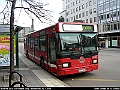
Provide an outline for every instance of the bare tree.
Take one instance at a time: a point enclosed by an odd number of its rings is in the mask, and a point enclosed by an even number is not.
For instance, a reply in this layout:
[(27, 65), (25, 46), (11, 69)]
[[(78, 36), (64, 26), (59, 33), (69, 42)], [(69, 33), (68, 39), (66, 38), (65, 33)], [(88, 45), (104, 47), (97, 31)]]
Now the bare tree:
[(0, 13), (1, 17), (0, 15), (2, 21), (0, 22), (3, 24), (9, 24), (10, 22), (10, 17), (9, 19), (10, 15), (10, 11), (9, 2), (7, 2), (5, 6), (1, 12)]
[[(24, 12), (26, 12), (31, 19), (34, 19), (31, 17), (34, 17), (40, 21), (40, 23), (43, 23), (51, 25), (51, 23), (55, 23), (53, 20), (54, 17), (51, 15), (53, 12), (52, 10), (49, 10), (49, 8), (46, 8), (50, 5), (48, 3), (46, 4), (43, 3), (39, 0), (17, 0), (16, 3), (16, 7), (14, 8), (17, 12), (18, 9), (24, 9), (20, 11), (23, 11), (21, 12), (20, 13), (20, 14)], [(11, 9), (8, 9), (12, 6), (11, 1), (14, 1), (12, 0), (6, 0), (7, 2), (7, 3), (3, 11), (1, 13), (0, 11), (0, 15), (2, 13), (4, 16), (4, 20), (7, 21), (8, 25), (10, 22), (11, 21), (7, 19), (8, 15), (10, 15), (10, 11), (9, 10)], [(17, 17), (14, 18), (15, 21), (19, 21)], [(20, 3), (19, 5), (17, 4)], [(16, 16), (16, 13), (15, 14)]]
[[(49, 24), (55, 22), (50, 19), (54, 17), (51, 15), (51, 12), (53, 12), (44, 8), (46, 6), (50, 4), (44, 4), (41, 2), (40, 1), (40, 0), (37, 2), (37, 0), (18, 0), (21, 2), (21, 6), (17, 7), (16, 4), (17, 6), (17, 1), (15, 0), (7, 0), (7, 5), (8, 7), (8, 2), (12, 4), (9, 5), (11, 5), (11, 9), (10, 13), (11, 11), (10, 20), (10, 73), (14, 71), (14, 22), (15, 20), (14, 13), (15, 15), (14, 10), (20, 8), (24, 9), (24, 10), (31, 18), (31, 13), (33, 17), (34, 16), (42, 23), (44, 23)], [(14, 73), (11, 77), (11, 80), (14, 80)], [(3, 12), (6, 10), (1, 11)], [(9, 22), (8, 20), (7, 22)], [(5, 18), (5, 15), (4, 16)]]
[[(24, 0), (25, 3), (28, 3), (26, 4), (30, 6), (27, 8), (24, 7), (25, 12), (29, 15), (31, 14), (29, 13), (31, 13), (38, 18), (41, 23), (44, 23), (49, 24), (53, 22), (55, 22), (50, 18), (54, 18), (53, 17), (51, 14), (52, 11), (45, 9), (43, 8), (45, 7), (49, 5), (50, 4), (44, 4), (39, 1), (40, 2), (36, 2), (36, 0)], [(16, 8), (17, 8), (17, 7), (16, 6)]]

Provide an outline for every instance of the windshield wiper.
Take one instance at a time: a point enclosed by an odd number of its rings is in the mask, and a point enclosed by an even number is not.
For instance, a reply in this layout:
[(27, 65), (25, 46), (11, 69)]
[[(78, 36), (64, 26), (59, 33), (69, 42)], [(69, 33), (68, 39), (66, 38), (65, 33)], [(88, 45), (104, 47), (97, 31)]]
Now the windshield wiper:
[(93, 54), (92, 53), (92, 51), (90, 49), (89, 51), (85, 51), (85, 53)]
[(76, 52), (75, 50), (73, 53), (72, 51), (70, 55), (72, 56), (77, 55), (81, 55), (81, 52), (79, 51)]
[(75, 59), (79, 59), (82, 54), (81, 52), (71, 52), (70, 54), (70, 58), (71, 60)]

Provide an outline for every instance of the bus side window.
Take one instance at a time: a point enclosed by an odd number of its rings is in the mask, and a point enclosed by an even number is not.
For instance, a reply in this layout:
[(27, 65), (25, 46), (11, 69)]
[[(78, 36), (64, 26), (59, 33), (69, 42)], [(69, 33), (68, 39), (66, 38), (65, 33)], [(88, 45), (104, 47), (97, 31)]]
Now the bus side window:
[(56, 51), (55, 46), (55, 42), (54, 37), (49, 38), (51, 39), (50, 44), (51, 56), (51, 63), (55, 64), (56, 62), (56, 53), (55, 49)]

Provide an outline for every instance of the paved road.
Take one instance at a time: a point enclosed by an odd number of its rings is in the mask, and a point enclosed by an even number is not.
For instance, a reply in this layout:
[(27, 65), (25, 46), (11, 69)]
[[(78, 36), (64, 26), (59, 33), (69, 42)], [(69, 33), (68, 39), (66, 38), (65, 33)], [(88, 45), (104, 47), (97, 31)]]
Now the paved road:
[(82, 86), (86, 87), (89, 86), (87, 87), (92, 86), (107, 86), (111, 87), (111, 86), (113, 87), (120, 86), (120, 50), (118, 47), (117, 49), (111, 48), (112, 49), (108, 48), (110, 49), (104, 49), (100, 50), (99, 57), (99, 68), (98, 70), (87, 73), (82, 74), (78, 75), (73, 75), (61, 78), (61, 80), (65, 83), (70, 86)]
[[(113, 49), (104, 49), (100, 50), (99, 57), (99, 69), (95, 71), (87, 73), (85, 73), (78, 75), (71, 75), (66, 77), (60, 78), (61, 81), (65, 83), (69, 86), (75, 87), (77, 86), (81, 87), (98, 86), (114, 86), (112, 87), (120, 86), (120, 61), (119, 57), (120, 59), (120, 49), (116, 49), (112, 48)], [(20, 49), (20, 53), (24, 54), (23, 45)], [(19, 44), (22, 45), (24, 44)]]

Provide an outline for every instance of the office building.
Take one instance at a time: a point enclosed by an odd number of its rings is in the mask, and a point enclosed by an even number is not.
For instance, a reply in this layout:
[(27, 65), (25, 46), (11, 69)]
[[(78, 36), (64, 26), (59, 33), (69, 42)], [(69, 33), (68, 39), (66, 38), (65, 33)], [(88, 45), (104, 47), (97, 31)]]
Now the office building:
[(97, 12), (98, 22), (99, 38), (101, 43), (104, 43), (106, 48), (109, 47), (120, 47), (120, 0), (97, 0)]
[(97, 23), (97, 13), (96, 9), (97, 5), (96, 7), (97, 3), (97, 1), (95, 0), (62, 0), (63, 10), (60, 14), (62, 16), (63, 16), (66, 22), (73, 22), (75, 20), (82, 20), (83, 22), (90, 23)]

